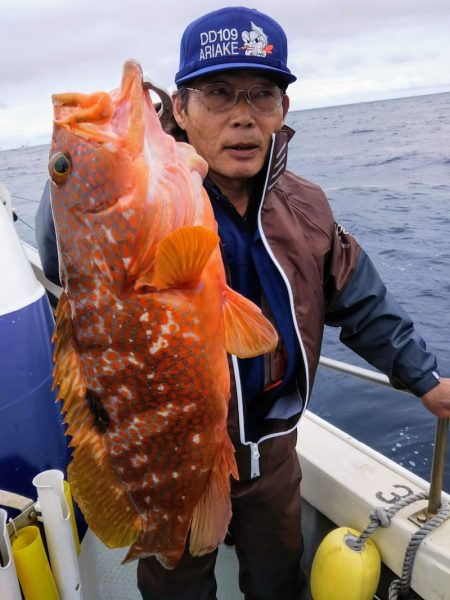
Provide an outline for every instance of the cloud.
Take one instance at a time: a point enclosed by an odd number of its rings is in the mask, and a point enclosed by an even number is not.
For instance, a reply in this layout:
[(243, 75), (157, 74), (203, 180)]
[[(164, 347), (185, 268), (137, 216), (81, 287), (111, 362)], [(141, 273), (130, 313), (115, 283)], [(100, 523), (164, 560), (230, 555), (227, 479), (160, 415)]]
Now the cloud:
[(285, 27), (288, 32), (294, 32), (306, 39), (336, 39), (348, 36), (360, 36), (368, 32), (385, 29), (396, 26), (401, 29), (411, 23), (417, 22), (424, 18), (449, 18), (450, 12), (449, 3), (445, 0), (387, 0), (379, 0), (375, 2), (366, 2), (351, 0), (320, 0), (316, 2), (310, 1), (297, 4), (293, 3), (288, 11), (283, 7), (276, 7), (286, 18)]
[[(113, 89), (119, 85), (123, 63), (128, 57), (137, 59), (154, 82), (171, 89), (178, 66), (179, 41), (185, 27), (190, 21), (211, 10), (224, 6), (224, 2), (205, 0), (193, 3), (179, 0), (157, 8), (148, 0), (128, 0), (122, 3), (105, 0), (79, 0), (75, 3), (67, 0), (16, 0), (7, 8), (3, 2), (0, 9), (0, 147), (49, 139), (52, 119), (51, 93), (67, 91), (88, 92)], [(432, 90), (450, 89), (450, 5), (447, 0), (380, 0), (371, 3), (358, 0), (303, 0), (299, 3), (259, 0), (258, 9), (271, 15), (284, 26), (289, 40), (289, 66), (300, 79), (289, 89), (293, 109), (372, 99)], [(225, 4), (255, 6), (254, 0), (235, 0)]]

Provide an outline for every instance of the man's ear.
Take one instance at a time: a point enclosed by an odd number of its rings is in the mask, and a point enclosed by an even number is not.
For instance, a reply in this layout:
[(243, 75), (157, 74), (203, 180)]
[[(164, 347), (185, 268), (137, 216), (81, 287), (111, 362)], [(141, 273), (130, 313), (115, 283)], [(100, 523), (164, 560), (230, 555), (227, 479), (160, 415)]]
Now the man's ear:
[(176, 90), (172, 93), (173, 111), (173, 115), (176, 122), (179, 127), (183, 130), (185, 130), (185, 125), (186, 115), (180, 95), (179, 95)]
[(289, 110), (290, 102), (289, 96), (285, 94), (283, 98), (283, 118), (285, 118), (288, 111)]

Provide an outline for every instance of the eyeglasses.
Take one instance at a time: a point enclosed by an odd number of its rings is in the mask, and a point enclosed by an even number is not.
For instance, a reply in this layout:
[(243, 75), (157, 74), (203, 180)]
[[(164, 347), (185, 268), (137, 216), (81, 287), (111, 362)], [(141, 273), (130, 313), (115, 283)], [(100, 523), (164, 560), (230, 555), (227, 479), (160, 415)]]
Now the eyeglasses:
[(199, 93), (202, 102), (206, 108), (214, 112), (226, 111), (236, 104), (241, 96), (246, 100), (246, 102), (260, 112), (273, 112), (280, 108), (285, 94), (278, 86), (269, 84), (256, 85), (252, 86), (246, 90), (235, 89), (230, 85), (226, 83), (212, 83), (199, 88), (186, 87), (187, 90)]

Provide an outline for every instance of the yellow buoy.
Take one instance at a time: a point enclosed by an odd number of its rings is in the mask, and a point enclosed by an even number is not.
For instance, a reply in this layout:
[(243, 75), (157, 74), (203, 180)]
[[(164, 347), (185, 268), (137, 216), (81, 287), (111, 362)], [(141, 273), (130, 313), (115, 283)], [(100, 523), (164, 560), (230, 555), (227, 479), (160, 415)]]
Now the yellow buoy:
[(314, 558), (311, 571), (311, 593), (314, 600), (372, 600), (376, 594), (381, 570), (381, 559), (377, 548), (371, 540), (366, 540), (360, 551), (354, 550), (346, 543), (346, 539), (359, 537), (360, 533), (350, 528), (343, 527), (332, 531), (324, 539), (320, 545)]

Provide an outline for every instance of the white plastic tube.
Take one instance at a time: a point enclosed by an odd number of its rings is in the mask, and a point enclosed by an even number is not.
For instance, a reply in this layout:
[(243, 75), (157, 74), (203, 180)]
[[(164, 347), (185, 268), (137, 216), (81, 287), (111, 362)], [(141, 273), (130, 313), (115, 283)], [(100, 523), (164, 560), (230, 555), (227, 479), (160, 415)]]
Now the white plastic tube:
[(21, 600), (22, 597), (18, 580), (12, 552), (11, 545), (7, 528), (7, 514), (5, 510), (0, 509), (0, 554), (1, 558), (0, 567), (0, 600)]
[(64, 492), (63, 481), (64, 477), (62, 472), (58, 470), (47, 470), (37, 475), (33, 480), (33, 484), (37, 489), (39, 506), (43, 519), (45, 533), (52, 571), (62, 600), (82, 600), (81, 582), (70, 516), (70, 510)]

